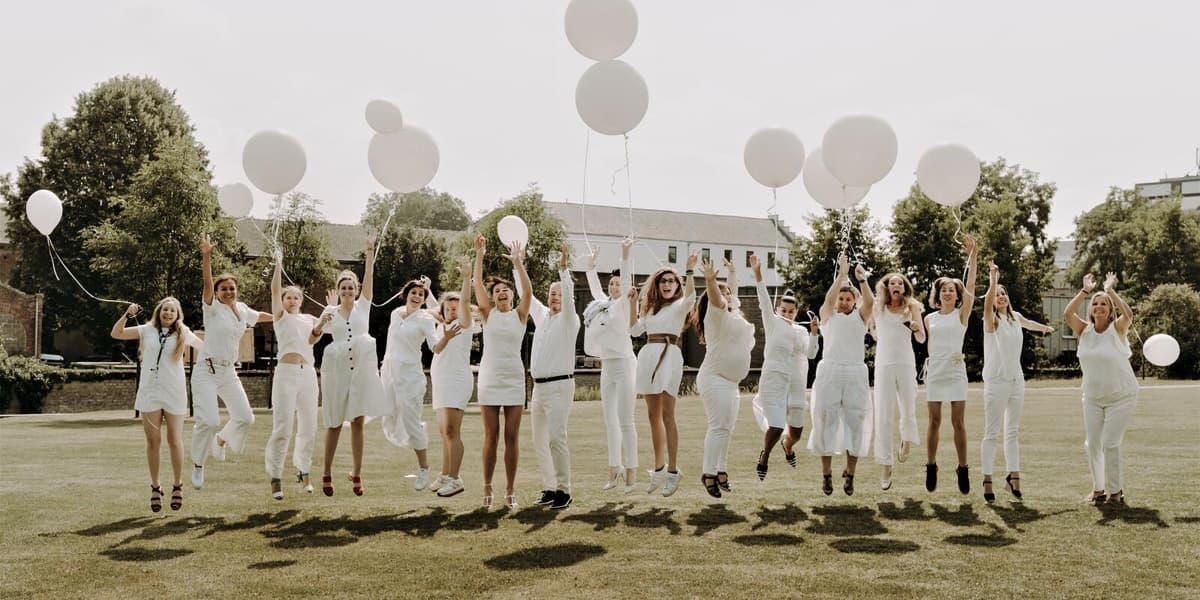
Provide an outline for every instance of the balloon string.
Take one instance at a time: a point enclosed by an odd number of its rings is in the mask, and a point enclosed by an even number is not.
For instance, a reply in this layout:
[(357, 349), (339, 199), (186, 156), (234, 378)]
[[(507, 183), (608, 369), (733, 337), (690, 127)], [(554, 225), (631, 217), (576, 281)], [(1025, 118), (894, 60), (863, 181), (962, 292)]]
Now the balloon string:
[[(285, 269), (281, 265), (280, 269), (283, 276), (291, 286), (301, 289), (303, 296), (318, 306), (325, 306), (325, 303), (310, 296), (303, 291), (303, 287), (295, 283)], [(244, 217), (244, 219), (248, 220), (254, 229), (263, 237), (266, 242), (270, 243), (273, 241), (257, 225), (253, 218)], [(274, 248), (271, 248), (273, 254)]]
[(396, 201), (392, 206), (384, 223), (382, 228), (379, 232), (374, 255), (377, 261), (380, 252), (384, 245), (384, 240), (389, 229), (390, 223), (398, 205), (400, 199), (396, 197)]
[(76, 284), (86, 295), (95, 300), (101, 302), (119, 304), (130, 304), (132, 303), (124, 300), (116, 300), (97, 297), (88, 290), (78, 279), (73, 273), (54, 247), (52, 242), (48, 236), (46, 236), (52, 258), (57, 258), (58, 262), (63, 266), (66, 272)]
[(583, 165), (583, 173), (581, 195), (581, 221), (584, 240), (590, 254), (594, 250), (588, 237), (586, 221), (586, 202), (587, 178), (590, 148), (590, 127), (585, 127), (586, 136), (585, 139), (585, 147)]
[[(772, 221), (774, 226), (774, 251), (773, 255), (777, 264), (774, 268), (778, 277), (779, 270), (778, 266), (780, 261), (779, 244), (780, 233), (778, 219), (778, 215), (776, 211), (778, 202), (777, 193), (777, 188), (771, 188), (772, 199), (772, 203), (767, 212), (768, 219)], [(778, 304), (779, 286), (777, 281), (773, 298), (773, 306)]]
[(627, 133), (623, 135), (625, 164), (624, 168), (626, 176), (628, 209), (629, 227), (629, 238), (635, 238), (632, 196), (630, 163), (629, 152), (629, 137)]
[(61, 281), (61, 277), (58, 275), (54, 252), (53, 250), (52, 243), (50, 240), (49, 235), (45, 235), (48, 245), (48, 251), (50, 258), (50, 264), (52, 268), (52, 271), (57, 281)]

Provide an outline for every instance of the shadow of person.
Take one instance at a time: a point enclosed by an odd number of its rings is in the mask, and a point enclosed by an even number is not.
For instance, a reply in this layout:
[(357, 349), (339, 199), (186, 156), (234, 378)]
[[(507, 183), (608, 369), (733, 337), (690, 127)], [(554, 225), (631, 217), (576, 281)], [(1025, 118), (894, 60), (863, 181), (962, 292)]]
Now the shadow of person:
[(249, 515), (242, 521), (217, 523), (199, 537), (208, 537), (218, 533), (250, 529), (256, 529), (273, 525), (279, 526), (286, 523), (300, 514), (299, 510), (292, 509), (273, 513), (261, 513)]
[(529, 570), (555, 568), (571, 566), (606, 553), (605, 547), (593, 544), (568, 543), (528, 548), (501, 555), (486, 560), (482, 563), (492, 569), (504, 571), (515, 570)]
[(132, 517), (105, 524), (101, 524), (72, 532), (76, 535), (90, 537), (94, 537), (136, 529), (142, 528), (152, 524), (159, 520), (157, 517)]
[(860, 536), (869, 536), (887, 533), (888, 529), (877, 519), (875, 511), (869, 507), (849, 505), (851, 506), (832, 506), (816, 507), (812, 509), (814, 517), (822, 517), (807, 528), (809, 532), (822, 535), (832, 535), (841, 537)]
[(963, 527), (967, 527), (979, 525), (985, 525), (976, 512), (972, 504), (961, 504), (956, 509), (952, 509), (946, 506), (938, 504), (931, 504), (936, 519), (950, 525)]
[(628, 504), (609, 502), (587, 513), (573, 514), (561, 520), (565, 522), (578, 521), (593, 525), (593, 531), (602, 531), (617, 526), (632, 506)]
[(686, 521), (688, 525), (696, 527), (693, 536), (702, 536), (722, 526), (748, 522), (746, 518), (732, 511), (724, 504), (706, 505), (700, 512), (689, 515)]
[(854, 537), (832, 541), (829, 545), (836, 550), (843, 553), (888, 554), (898, 554), (914, 552), (920, 549), (920, 545), (909, 541), (864, 537)]
[(1200, 516), (1196, 517), (1189, 516), (1185, 517), (1178, 517), (1174, 520), (1179, 523), (1190, 524), (1200, 523)]
[(1159, 528), (1169, 528), (1169, 526), (1161, 516), (1159, 510), (1146, 507), (1137, 507), (1128, 505), (1103, 503), (1096, 506), (1101, 514), (1101, 518), (1096, 525), (1107, 525), (1115, 521), (1119, 521), (1130, 524), (1153, 524)]
[(466, 513), (457, 515), (446, 524), (447, 529), (460, 531), (471, 530), (498, 530), (500, 520), (508, 515), (509, 511), (508, 507), (504, 507), (499, 510), (491, 510), (487, 508), (481, 507)]
[(788, 534), (751, 534), (747, 535), (736, 536), (731, 540), (735, 543), (746, 546), (782, 546), (797, 545), (803, 543), (803, 539), (799, 536)]
[(443, 507), (434, 507), (431, 512), (424, 514), (418, 514), (414, 511), (400, 515), (383, 515), (358, 519), (347, 519), (344, 525), (344, 529), (355, 536), (370, 536), (384, 532), (397, 531), (410, 536), (427, 538), (433, 536), (449, 522), (453, 516)]
[(146, 527), (139, 533), (129, 536), (117, 543), (113, 547), (119, 547), (135, 541), (154, 540), (174, 536), (182, 536), (196, 530), (205, 530), (202, 534), (196, 537), (206, 537), (213, 528), (220, 527), (225, 523), (225, 519), (221, 517), (189, 517), (180, 519), (170, 520), (160, 525), (154, 525)]
[(1020, 502), (1011, 502), (1009, 507), (1004, 507), (997, 504), (987, 505), (1010, 528), (1020, 532), (1024, 531), (1019, 525), (1031, 523), (1064, 513), (1073, 512), (1079, 509), (1065, 509), (1047, 513), (1031, 508)]
[(524, 533), (530, 533), (542, 529), (557, 518), (559, 512), (546, 507), (534, 506), (528, 506), (512, 514), (512, 518), (521, 524), (530, 526)]
[(935, 515), (925, 512), (922, 502), (911, 498), (904, 499), (904, 507), (898, 507), (894, 502), (882, 502), (877, 505), (880, 517), (890, 520), (915, 521), (927, 521), (935, 519)]
[(1006, 536), (1004, 529), (994, 524), (988, 524), (993, 531), (988, 535), (976, 534), (965, 534), (946, 537), (943, 541), (947, 543), (974, 547), (995, 548), (1008, 546), (1017, 543), (1017, 539)]
[(765, 527), (771, 524), (776, 524), (785, 526), (790, 525), (794, 525), (807, 520), (808, 516), (801, 508), (792, 503), (789, 503), (781, 507), (771, 507), (763, 505), (755, 514), (760, 520), (751, 527), (751, 531), (755, 531)]
[(283, 568), (297, 564), (297, 560), (278, 560), (276, 561), (268, 561), (250, 564), (246, 568), (253, 570), (266, 570)]
[(154, 549), (134, 547), (130, 548), (115, 548), (102, 551), (97, 554), (116, 561), (129, 562), (143, 562), (169, 560), (192, 554), (194, 550), (186, 549), (174, 549), (168, 548)]
[(656, 507), (639, 514), (625, 514), (624, 523), (626, 527), (647, 529), (664, 528), (668, 530), (671, 535), (679, 535), (682, 531), (682, 527), (673, 517), (675, 510)]

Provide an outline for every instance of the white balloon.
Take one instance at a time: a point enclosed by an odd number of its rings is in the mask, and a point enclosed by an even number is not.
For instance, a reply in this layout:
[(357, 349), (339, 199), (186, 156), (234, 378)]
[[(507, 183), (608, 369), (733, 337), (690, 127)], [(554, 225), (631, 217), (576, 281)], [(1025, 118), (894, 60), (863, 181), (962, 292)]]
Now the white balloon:
[(744, 147), (744, 163), (750, 175), (758, 182), (766, 187), (777, 188), (789, 184), (800, 174), (805, 162), (805, 148), (799, 137), (788, 129), (773, 127), (760, 129), (751, 135)]
[(500, 220), (497, 225), (497, 234), (503, 244), (510, 246), (515, 241), (520, 242), (523, 247), (528, 245), (528, 228), (526, 223), (519, 217), (515, 215), (507, 215)]
[(605, 135), (622, 135), (629, 132), (641, 122), (648, 108), (648, 90), (645, 82), (634, 68), (620, 60), (610, 60), (593, 64), (581, 77), (576, 87), (576, 106), (581, 119), (592, 129)]
[(391, 101), (380, 99), (373, 99), (367, 105), (365, 111), (366, 121), (373, 130), (379, 133), (393, 133), (403, 128), (403, 118), (400, 109)]
[(49, 236), (60, 222), (63, 210), (61, 201), (52, 191), (42, 189), (34, 192), (29, 198), (26, 205), (26, 214), (28, 219), (35, 228), (45, 236)]
[(1180, 347), (1178, 343), (1172, 336), (1165, 334), (1156, 334), (1148, 338), (1143, 345), (1143, 354), (1148, 361), (1157, 366), (1164, 367), (1171, 365), (1179, 358), (1180, 352)]
[(572, 46), (585, 57), (598, 61), (610, 60), (622, 55), (632, 44), (638, 31), (638, 17), (633, 4), (628, 0), (571, 0), (565, 14), (565, 28), (567, 37)]
[(975, 192), (981, 177), (981, 165), (979, 160), (969, 148), (959, 144), (941, 144), (929, 148), (920, 158), (917, 169), (917, 180), (922, 193), (939, 204), (949, 207), (958, 206), (969, 198)]
[(238, 219), (248, 216), (252, 209), (254, 201), (253, 194), (249, 187), (240, 182), (221, 186), (218, 191), (218, 202), (222, 210), (227, 216)]
[(897, 138), (890, 125), (884, 119), (871, 115), (849, 115), (836, 120), (825, 133), (822, 143), (825, 165), (831, 174), (844, 184), (857, 187), (867, 187), (883, 179), (895, 164), (898, 148)]
[(429, 184), (439, 168), (440, 156), (437, 144), (429, 133), (415, 126), (409, 125), (394, 133), (378, 133), (373, 136), (368, 149), (368, 165), (373, 175), (380, 184), (393, 192), (406, 193), (418, 190)]
[(299, 141), (293, 136), (285, 132), (274, 130), (265, 130), (255, 133), (246, 143), (243, 150), (243, 168), (246, 175), (253, 185), (264, 192), (274, 195), (284, 194), (294, 189), (304, 176), (307, 164), (305, 151)]
[(804, 167), (802, 180), (805, 188), (811, 197), (822, 206), (832, 209), (840, 209), (852, 207), (864, 198), (870, 188), (846, 186), (836, 179), (827, 169), (822, 156), (822, 148), (816, 148), (809, 155)]

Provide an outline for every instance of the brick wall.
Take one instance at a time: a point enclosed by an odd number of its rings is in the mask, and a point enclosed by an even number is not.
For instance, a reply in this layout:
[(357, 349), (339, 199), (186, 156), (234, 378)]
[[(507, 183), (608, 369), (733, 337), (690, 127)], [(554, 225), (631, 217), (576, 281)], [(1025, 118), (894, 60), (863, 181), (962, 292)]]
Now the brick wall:
[(37, 349), (36, 342), (40, 333), (37, 328), (40, 323), (38, 312), (41, 296), (26, 294), (0, 282), (0, 345), (7, 353), (31, 356), (35, 354)]

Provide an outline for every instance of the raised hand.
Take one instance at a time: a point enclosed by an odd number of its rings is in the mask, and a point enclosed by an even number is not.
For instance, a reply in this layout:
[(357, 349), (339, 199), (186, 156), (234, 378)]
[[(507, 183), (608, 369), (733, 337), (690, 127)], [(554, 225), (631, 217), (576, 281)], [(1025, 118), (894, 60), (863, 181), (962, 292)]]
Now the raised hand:
[(731, 279), (736, 270), (735, 265), (727, 258), (723, 258), (723, 263)]
[(424, 275), (419, 278), (420, 283), (427, 293), (431, 290), (431, 284), (432, 283), (430, 278)]
[(524, 249), (522, 245), (519, 241), (513, 241), (510, 247), (510, 253), (504, 257), (512, 262), (514, 266), (523, 263), (524, 253)]
[(337, 290), (331, 289), (327, 290), (326, 299), (327, 306), (335, 306), (339, 303), (338, 298), (338, 294)]
[(378, 234), (374, 232), (368, 234), (367, 239), (367, 245), (369, 249), (374, 250), (376, 243), (378, 239)]
[(470, 276), (472, 272), (472, 257), (465, 255), (461, 257), (459, 264), (459, 274), (464, 277)]
[(839, 253), (837, 261), (839, 275), (843, 277), (849, 273), (850, 265), (849, 259), (846, 254), (843, 252)]
[(1103, 288), (1105, 291), (1109, 291), (1113, 289), (1117, 282), (1117, 275), (1113, 272), (1109, 272), (1103, 284)]
[(999, 267), (993, 262), (989, 262), (989, 280), (991, 285), (993, 286), (997, 284), (999, 280)]
[(283, 261), (283, 253), (281, 247), (276, 247), (273, 251), (272, 255), (275, 261), (275, 265), (281, 265)]
[(199, 248), (202, 255), (210, 255), (215, 246), (210, 242), (207, 232), (201, 235), (199, 242)]
[(866, 281), (868, 274), (865, 268), (860, 264), (855, 266), (855, 277), (860, 281)]
[(977, 245), (975, 239), (969, 235), (965, 235), (962, 243), (965, 251), (969, 256), (975, 253)]
[(694, 270), (696, 265), (699, 260), (699, 251), (693, 251), (688, 257), (686, 261), (686, 268), (689, 270)]
[(141, 312), (141, 307), (135, 303), (130, 304), (125, 313), (126, 317), (130, 318), (134, 317)]
[(444, 337), (447, 341), (452, 339), (457, 336), (462, 332), (462, 328), (459, 322), (456, 320), (444, 327)]
[[(570, 251), (569, 244), (565, 241), (563, 241), (560, 246), (560, 252), (559, 271), (566, 271), (569, 265)], [(594, 252), (593, 257), (594, 259)]]
[(588, 263), (588, 270), (593, 271), (596, 269), (597, 259), (599, 251), (599, 247), (597, 246), (591, 248)]
[(701, 271), (706, 279), (715, 279), (717, 274), (716, 268), (711, 261), (707, 260), (703, 260), (701, 263)]
[(483, 235), (480, 234), (475, 237), (474, 243), (474, 247), (476, 254), (481, 256), (485, 254), (486, 248), (486, 240)]
[(1087, 273), (1083, 279), (1083, 290), (1089, 294), (1095, 288), (1096, 282), (1094, 277), (1091, 273)]
[(635, 243), (635, 240), (631, 237), (627, 237), (622, 240), (621, 244), (622, 250), (622, 259), (628, 259), (631, 250)]

